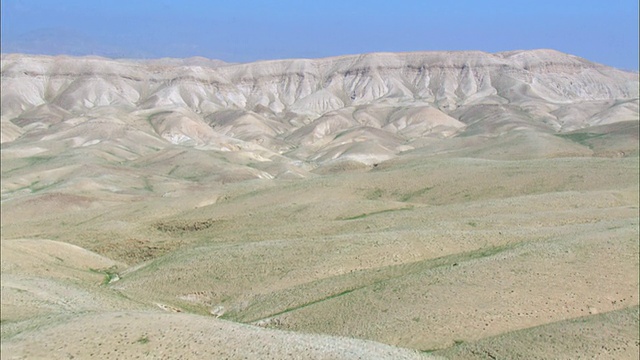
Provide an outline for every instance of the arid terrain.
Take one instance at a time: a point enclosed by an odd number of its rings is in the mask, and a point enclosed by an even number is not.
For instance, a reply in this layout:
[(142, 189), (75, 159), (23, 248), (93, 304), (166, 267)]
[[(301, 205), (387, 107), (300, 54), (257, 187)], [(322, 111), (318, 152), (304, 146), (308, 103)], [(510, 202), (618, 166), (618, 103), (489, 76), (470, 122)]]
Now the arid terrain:
[(380, 53), (319, 59), (280, 60), (238, 64), (205, 59), (112, 60), (104, 58), (3, 54), (1, 66), (1, 359), (59, 358), (404, 359), (636, 359), (640, 350), (639, 317), (639, 73), (626, 72), (548, 49), (499, 53), (465, 52)]

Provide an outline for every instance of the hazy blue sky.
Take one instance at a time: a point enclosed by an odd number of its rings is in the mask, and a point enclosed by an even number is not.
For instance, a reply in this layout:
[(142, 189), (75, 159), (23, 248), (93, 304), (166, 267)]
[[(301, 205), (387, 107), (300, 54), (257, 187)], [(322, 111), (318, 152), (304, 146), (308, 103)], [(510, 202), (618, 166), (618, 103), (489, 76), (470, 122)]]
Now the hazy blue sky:
[(265, 59), (303, 57), (309, 58), (379, 51), (478, 50), (492, 52), (521, 49), (550, 48), (584, 57), (590, 60), (625, 69), (638, 69), (638, 0), (537, 0), (437, 1), (397, 0), (381, 1), (331, 0), (209, 1), (187, 0), (112, 0), (102, 1), (80, 0), (57, 1), (49, 0), (2, 0), (2, 52), (70, 53), (76, 55), (91, 53), (116, 57), (180, 57), (201, 56), (235, 62), (241, 62)]

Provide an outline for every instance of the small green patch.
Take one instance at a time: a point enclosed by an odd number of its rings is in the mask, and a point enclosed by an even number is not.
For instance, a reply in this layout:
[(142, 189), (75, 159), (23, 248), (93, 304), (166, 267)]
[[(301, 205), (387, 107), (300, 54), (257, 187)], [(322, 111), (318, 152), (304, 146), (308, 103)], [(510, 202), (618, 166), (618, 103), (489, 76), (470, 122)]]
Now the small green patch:
[(135, 341), (140, 344), (145, 344), (149, 343), (150, 340), (149, 340), (148, 336), (144, 335)]
[(367, 194), (366, 197), (369, 200), (375, 200), (380, 198), (384, 195), (384, 191), (382, 189), (378, 188), (375, 189)]
[(35, 166), (46, 163), (55, 158), (52, 156), (30, 156), (32, 157), (27, 157), (19, 159), (15, 159), (15, 161), (7, 162), (6, 165), (3, 159), (3, 174), (6, 175), (17, 171), (23, 169)]
[(433, 353), (440, 350), (441, 349), (424, 349), (422, 350), (418, 350), (420, 353), (427, 354)]
[(38, 180), (34, 181), (28, 185), (12, 190), (14, 192), (22, 191), (28, 189), (31, 193), (35, 193), (55, 186), (61, 183), (62, 183), (62, 181), (58, 181), (51, 183), (47, 183), (43, 184), (39, 181), (41, 180)]
[(372, 214), (369, 214), (364, 213), (356, 216), (344, 218), (340, 218), (339, 220), (352, 220), (364, 218)]
[(365, 213), (350, 217), (343, 218), (339, 218), (336, 220), (352, 220), (361, 219), (369, 216), (376, 215), (384, 213), (392, 212), (396, 211), (411, 210), (414, 208), (410, 206), (410, 207), (401, 208), (393, 209), (388, 209), (374, 212), (370, 213)]
[(155, 224), (156, 229), (162, 232), (175, 234), (180, 233), (198, 231), (207, 229), (213, 226), (218, 220), (213, 219), (209, 219), (196, 221), (178, 221), (160, 222)]
[(469, 221), (471, 222), (467, 222), (468, 225), (472, 227), (477, 227), (478, 224), (474, 221)]
[(415, 197), (421, 196), (425, 194), (434, 188), (434, 186), (430, 186), (432, 187), (428, 187), (411, 192), (402, 195), (397, 199), (402, 202), (406, 202), (410, 200)]
[(148, 177), (144, 177), (143, 180), (143, 189), (150, 192), (153, 192), (153, 186), (149, 180), (149, 178)]
[(105, 269), (96, 269), (90, 268), (89, 270), (94, 273), (103, 274), (104, 278), (102, 282), (102, 285), (106, 285), (115, 280), (119, 278), (119, 276), (115, 270), (116, 270), (115, 266), (113, 266), (113, 267)]
[(54, 158), (51, 156), (31, 156), (33, 157), (28, 157), (24, 159), (27, 161), (28, 161), (29, 165), (32, 166), (48, 162), (50, 160)]
[(251, 322), (262, 320), (269, 318), (272, 318), (306, 307), (325, 301), (333, 299), (350, 293), (355, 291), (360, 288), (351, 288), (338, 293), (334, 294), (315, 300), (286, 309), (270, 315), (270, 316), (250, 321)]
[(175, 171), (179, 169), (179, 165), (174, 166), (170, 171), (169, 171), (167, 175), (171, 176)]
[(603, 136), (605, 134), (590, 133), (586, 132), (580, 132), (580, 133), (558, 134), (556, 135), (558, 136), (578, 143), (584, 145), (588, 145), (585, 143), (589, 140)]
[(349, 130), (348, 130), (341, 132), (337, 134), (334, 138), (334, 140), (339, 138), (349, 133)]

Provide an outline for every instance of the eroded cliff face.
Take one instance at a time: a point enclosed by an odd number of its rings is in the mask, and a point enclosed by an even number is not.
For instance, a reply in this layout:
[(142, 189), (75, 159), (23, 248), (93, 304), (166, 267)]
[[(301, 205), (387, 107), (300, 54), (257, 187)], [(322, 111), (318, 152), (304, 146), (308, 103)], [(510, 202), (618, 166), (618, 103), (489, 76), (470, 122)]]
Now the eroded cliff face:
[[(441, 139), (464, 135), (494, 136), (514, 130), (532, 129), (552, 133), (638, 119), (638, 75), (621, 71), (551, 50), (536, 50), (492, 54), (477, 52), (382, 53), (309, 60), (305, 59), (268, 61), (245, 64), (225, 64), (202, 61), (136, 61), (84, 58), (33, 56), (10, 54), (2, 57), (2, 142), (7, 143), (25, 136), (42, 140), (60, 136), (60, 132), (76, 132), (74, 146), (98, 144), (103, 134), (123, 143), (134, 132), (175, 144), (227, 151), (256, 151), (267, 157), (282, 155), (292, 159), (315, 162), (342, 158), (373, 163), (390, 158), (402, 151), (421, 147), (431, 139)], [(87, 122), (109, 123), (101, 134), (91, 136)]]

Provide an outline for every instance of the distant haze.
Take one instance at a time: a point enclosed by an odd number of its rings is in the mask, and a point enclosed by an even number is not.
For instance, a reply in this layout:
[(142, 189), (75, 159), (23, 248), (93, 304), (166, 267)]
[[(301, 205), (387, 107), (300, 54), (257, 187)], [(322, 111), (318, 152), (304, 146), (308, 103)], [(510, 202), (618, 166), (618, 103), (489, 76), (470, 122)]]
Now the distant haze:
[(40, 0), (4, 0), (2, 4), (2, 53), (18, 52), (40, 54), (98, 55), (110, 57), (146, 58), (202, 56), (232, 62), (246, 62), (264, 59), (309, 58), (382, 51), (395, 52), (434, 50), (479, 50), (491, 52), (526, 49), (549, 48), (577, 55), (593, 61), (628, 70), (638, 70), (638, 2), (631, 0), (609, 1), (561, 1), (516, 2), (501, 0), (478, 2), (464, 0), (449, 4), (427, 1), (341, 1), (303, 2), (288, 0), (271, 2), (235, 1), (130, 1), (86, 2), (75, 0), (56, 2)]

